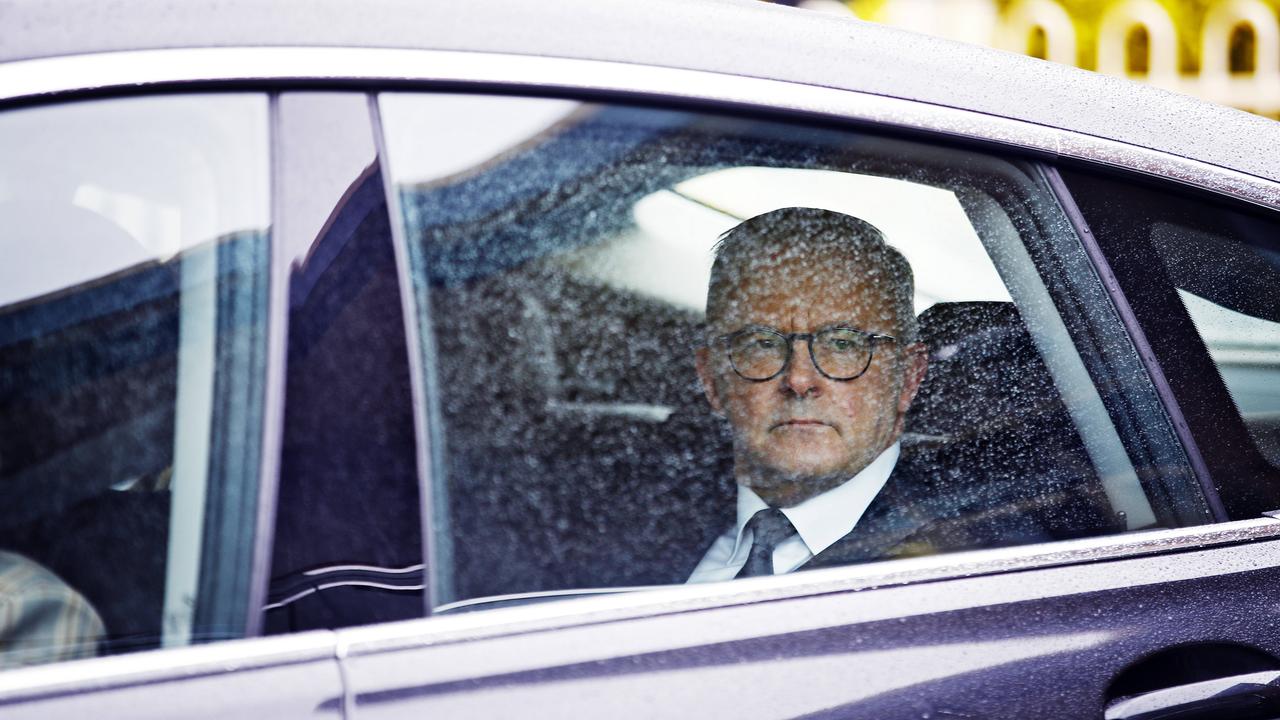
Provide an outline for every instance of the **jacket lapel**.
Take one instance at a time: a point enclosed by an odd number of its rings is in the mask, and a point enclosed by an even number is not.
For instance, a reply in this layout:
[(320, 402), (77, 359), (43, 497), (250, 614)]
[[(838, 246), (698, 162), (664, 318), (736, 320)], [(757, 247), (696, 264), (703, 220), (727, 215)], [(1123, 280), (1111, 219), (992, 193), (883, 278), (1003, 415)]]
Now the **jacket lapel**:
[(928, 542), (915, 542), (913, 538), (931, 519), (923, 512), (918, 483), (909, 472), (902, 472), (901, 467), (896, 469), (884, 487), (852, 530), (798, 569), (805, 570), (831, 566), (860, 563), (889, 558), (929, 554), (935, 551)]

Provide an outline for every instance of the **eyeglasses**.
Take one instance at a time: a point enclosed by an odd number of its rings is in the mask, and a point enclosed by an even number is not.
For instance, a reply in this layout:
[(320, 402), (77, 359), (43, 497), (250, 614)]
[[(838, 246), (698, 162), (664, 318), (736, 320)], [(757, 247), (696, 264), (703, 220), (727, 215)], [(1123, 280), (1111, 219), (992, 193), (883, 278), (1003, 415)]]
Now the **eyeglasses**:
[(870, 365), (876, 345), (886, 342), (896, 342), (896, 337), (841, 326), (822, 329), (815, 333), (795, 333), (785, 334), (771, 328), (750, 327), (715, 338), (714, 342), (726, 345), (731, 366), (737, 374), (747, 380), (759, 382), (775, 379), (786, 368), (793, 354), (793, 341), (800, 340), (808, 341), (812, 362), (820, 374), (829, 379), (839, 381), (853, 380), (866, 372)]

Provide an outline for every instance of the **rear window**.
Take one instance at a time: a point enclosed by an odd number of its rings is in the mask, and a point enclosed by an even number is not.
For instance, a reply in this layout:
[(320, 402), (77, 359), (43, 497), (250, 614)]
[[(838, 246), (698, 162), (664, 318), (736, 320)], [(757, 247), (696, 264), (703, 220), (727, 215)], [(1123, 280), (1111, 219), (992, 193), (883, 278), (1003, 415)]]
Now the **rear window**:
[(239, 636), (245, 631), (260, 449), (269, 213), (268, 109), (263, 95), (216, 95), (98, 101), (9, 111), (0, 116), (0, 353), (0, 602), (0, 666)]

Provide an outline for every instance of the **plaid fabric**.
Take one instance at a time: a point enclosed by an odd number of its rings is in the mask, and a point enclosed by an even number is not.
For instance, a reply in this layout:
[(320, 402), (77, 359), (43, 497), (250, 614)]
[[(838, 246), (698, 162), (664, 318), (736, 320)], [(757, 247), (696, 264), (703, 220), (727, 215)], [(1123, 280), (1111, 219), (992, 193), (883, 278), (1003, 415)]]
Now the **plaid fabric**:
[(0, 550), (0, 669), (96, 656), (99, 641), (105, 633), (101, 619), (87, 600), (47, 569), (20, 555)]

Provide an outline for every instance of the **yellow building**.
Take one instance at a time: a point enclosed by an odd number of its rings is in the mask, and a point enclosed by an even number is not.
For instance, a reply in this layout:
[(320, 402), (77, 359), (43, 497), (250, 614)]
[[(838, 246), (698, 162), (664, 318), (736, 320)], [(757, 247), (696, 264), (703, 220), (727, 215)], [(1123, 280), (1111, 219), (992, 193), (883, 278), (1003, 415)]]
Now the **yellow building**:
[[(973, 43), (982, 44), (1144, 82), (1270, 116), (1280, 117), (1280, 0), (847, 0), (845, 7), (864, 19)], [(815, 9), (837, 6), (830, 0), (810, 0)]]

